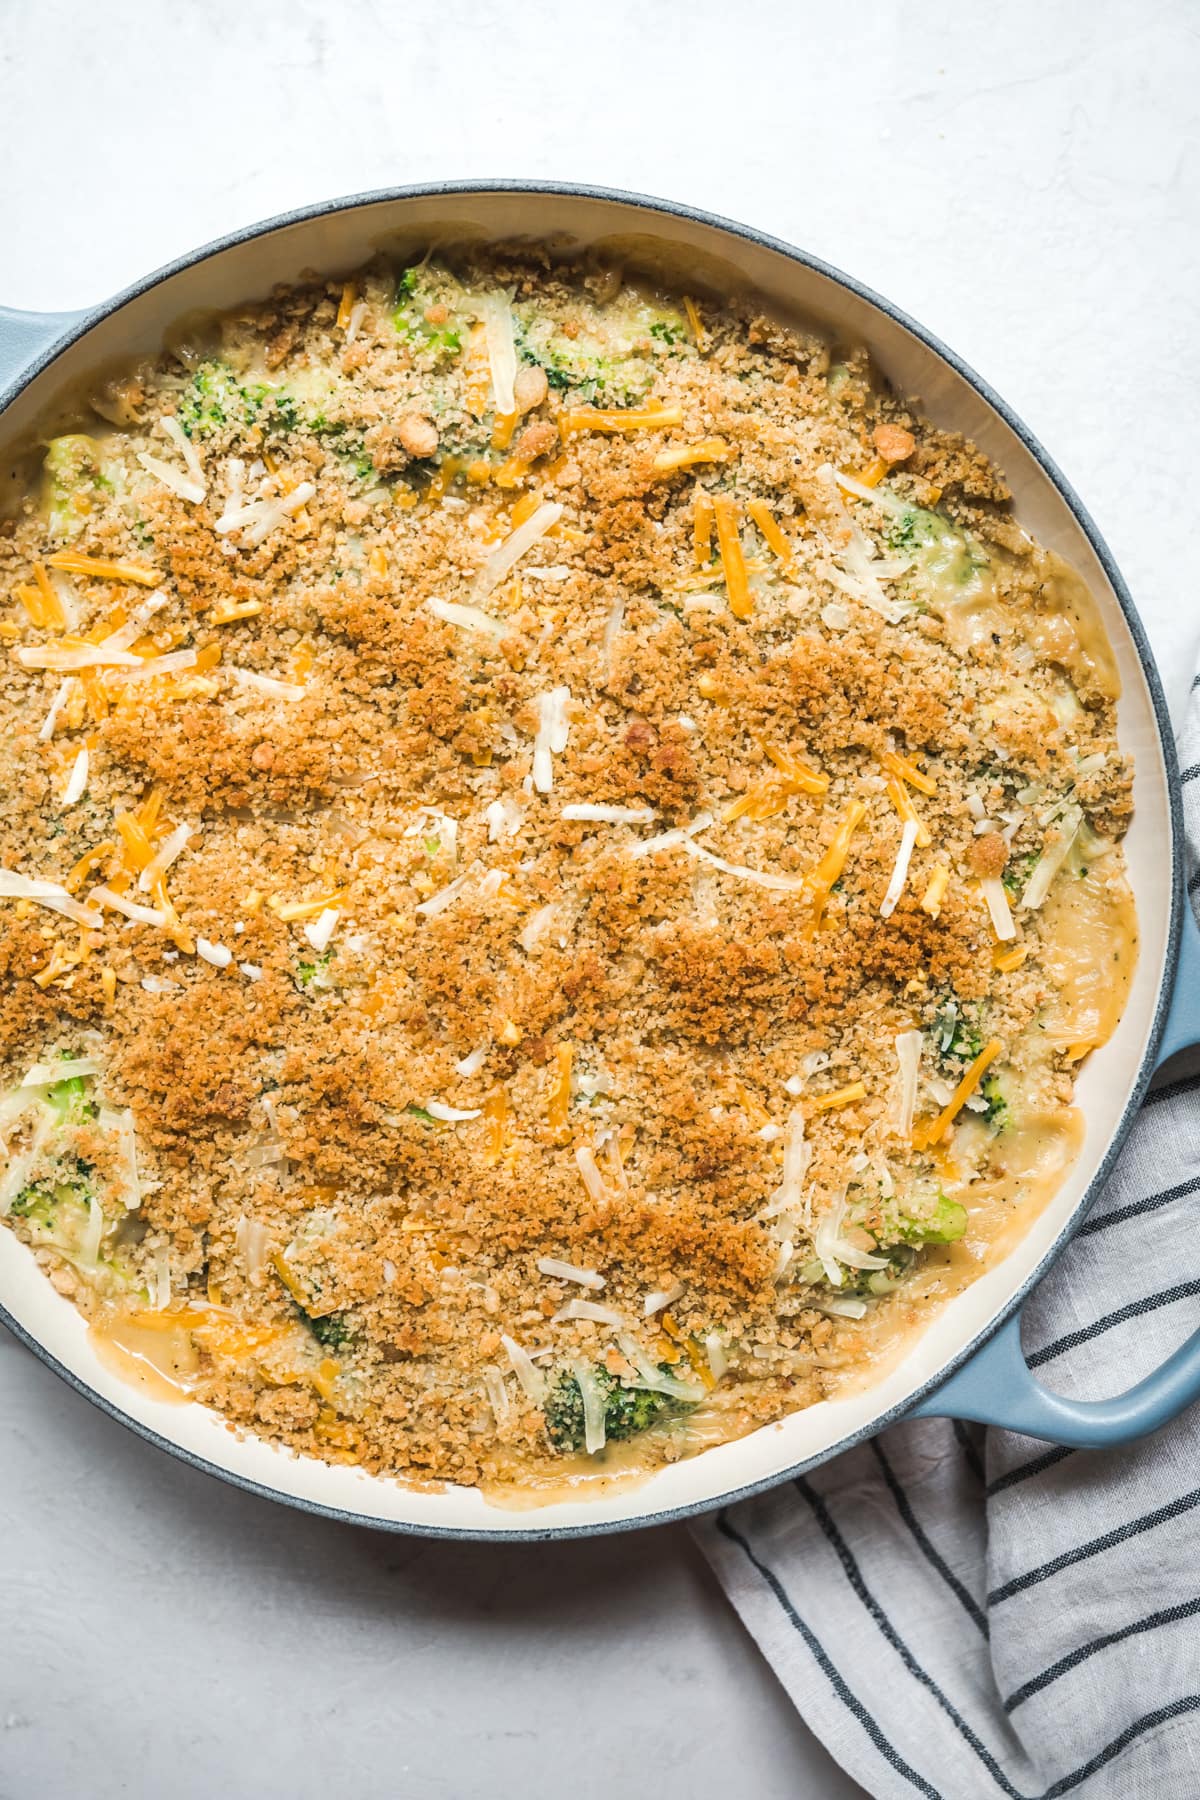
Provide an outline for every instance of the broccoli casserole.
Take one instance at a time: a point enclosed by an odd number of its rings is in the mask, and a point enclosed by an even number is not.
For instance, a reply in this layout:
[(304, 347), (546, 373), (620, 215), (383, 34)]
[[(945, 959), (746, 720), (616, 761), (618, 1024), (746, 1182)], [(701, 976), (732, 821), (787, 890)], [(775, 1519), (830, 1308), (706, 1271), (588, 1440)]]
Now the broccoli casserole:
[(1081, 1138), (1073, 1078), (1119, 1019), (1137, 950), (1122, 850), (1132, 771), (1116, 740), (1117, 669), (1080, 580), (1015, 521), (998, 471), (890, 392), (862, 351), (766, 316), (750, 301), (671, 295), (624, 271), (523, 249), (368, 268), (345, 282), (306, 281), (179, 336), (158, 358), (104, 379), (77, 421), (10, 474), (0, 549), (4, 787), (0, 805), (0, 1211), (121, 1372), (298, 1451), (411, 1481), (476, 1484), (499, 1496), (647, 1470), (782, 1417), (878, 1370), (936, 1308), (1009, 1247), (1068, 1170)]

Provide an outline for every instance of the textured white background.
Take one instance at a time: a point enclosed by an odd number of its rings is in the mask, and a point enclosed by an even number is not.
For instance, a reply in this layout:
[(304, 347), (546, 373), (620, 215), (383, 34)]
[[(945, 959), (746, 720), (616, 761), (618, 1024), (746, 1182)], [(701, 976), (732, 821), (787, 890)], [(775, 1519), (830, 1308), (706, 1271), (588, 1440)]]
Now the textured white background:
[[(1079, 487), (1111, 543), (1147, 620), (1177, 716), (1200, 634), (1194, 567), (1200, 268), (1200, 12), (1186, 0), (1009, 0), (1005, 6), (704, 0), (468, 4), (463, 0), (156, 0), (0, 0), (0, 302), (57, 309), (93, 302), (194, 244), (284, 207), (375, 186), (451, 176), (527, 176), (609, 183), (690, 201), (762, 226), (853, 272), (937, 330), (1015, 405)], [(621, 1800), (648, 1787), (665, 1800), (835, 1800), (854, 1791), (812, 1743), (717, 1597), (680, 1530), (550, 1549), (447, 1548), (338, 1530), (220, 1488), (119, 1432), (0, 1333), (0, 1800), (110, 1800), (147, 1795), (432, 1800)]]

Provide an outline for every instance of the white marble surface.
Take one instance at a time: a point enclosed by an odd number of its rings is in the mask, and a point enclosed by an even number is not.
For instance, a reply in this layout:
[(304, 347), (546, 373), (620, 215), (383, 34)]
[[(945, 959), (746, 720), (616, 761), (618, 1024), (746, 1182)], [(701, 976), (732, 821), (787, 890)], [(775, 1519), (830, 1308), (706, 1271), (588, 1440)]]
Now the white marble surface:
[[(0, 15), (0, 148), (5, 175), (0, 301), (55, 310), (94, 301), (197, 242), (290, 205), (375, 186), (449, 176), (519, 175), (609, 183), (697, 202), (789, 237), (887, 293), (947, 339), (1023, 413), (1095, 511), (1142, 608), (1178, 713), (1200, 633), (1186, 532), (1195, 525), (1195, 407), (1200, 373), (1200, 41), (1190, 0), (1011, 0), (1003, 7), (764, 0), (740, 11), (723, 0), (592, 5), (342, 0), (108, 0), (10, 0)], [(679, 1531), (549, 1549), (445, 1548), (332, 1528), (221, 1488), (124, 1435), (0, 1335), (0, 1800), (108, 1800), (168, 1790), (177, 1800), (207, 1800), (215, 1792), (323, 1800), (335, 1786), (361, 1800), (628, 1795), (650, 1785), (665, 1800), (849, 1795), (855, 1792), (804, 1733)]]

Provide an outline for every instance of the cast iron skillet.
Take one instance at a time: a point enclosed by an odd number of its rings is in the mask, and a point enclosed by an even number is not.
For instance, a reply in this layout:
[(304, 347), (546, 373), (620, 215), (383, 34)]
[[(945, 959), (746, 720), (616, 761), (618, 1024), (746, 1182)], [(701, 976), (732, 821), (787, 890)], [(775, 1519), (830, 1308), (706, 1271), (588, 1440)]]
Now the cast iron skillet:
[(98, 1360), (76, 1309), (56, 1294), (12, 1232), (0, 1231), (0, 1317), (44, 1361), (90, 1399), (150, 1441), (235, 1484), (333, 1518), (427, 1535), (510, 1539), (589, 1535), (679, 1518), (763, 1490), (837, 1453), (902, 1416), (952, 1416), (995, 1423), (1061, 1444), (1103, 1448), (1155, 1429), (1200, 1394), (1200, 1330), (1157, 1370), (1121, 1396), (1090, 1402), (1063, 1399), (1035, 1382), (1020, 1351), (1021, 1303), (1075, 1230), (1118, 1153), (1152, 1075), (1169, 1054), (1200, 1040), (1200, 938), (1185, 900), (1178, 774), (1169, 722), (1154, 662), (1132, 600), (1095, 525), (1057, 468), (1004, 402), (947, 347), (880, 297), (814, 258), (760, 233), (691, 208), (605, 190), (536, 183), (480, 182), (401, 188), (313, 206), (231, 234), (156, 272), (112, 300), (80, 314), (39, 315), (0, 311), (0, 456), (46, 432), (107, 365), (157, 350), (166, 330), (188, 316), (236, 304), (304, 273), (346, 274), (381, 250), (402, 254), (452, 239), (529, 237), (569, 247), (600, 244), (629, 262), (713, 293), (749, 285), (774, 309), (823, 322), (842, 339), (866, 343), (899, 392), (918, 396), (934, 422), (971, 437), (1007, 475), (1022, 523), (1080, 571), (1100, 607), (1122, 674), (1120, 740), (1136, 757), (1135, 818), (1125, 846), (1140, 919), (1141, 955), (1126, 1013), (1113, 1039), (1084, 1064), (1075, 1096), (1088, 1124), (1083, 1152), (1062, 1188), (1003, 1262), (954, 1299), (876, 1383), (664, 1469), (637, 1486), (587, 1495), (571, 1492), (524, 1511), (505, 1510), (471, 1488), (419, 1493), (351, 1468), (327, 1465), (230, 1432), (216, 1415), (197, 1405), (167, 1406), (117, 1378)]

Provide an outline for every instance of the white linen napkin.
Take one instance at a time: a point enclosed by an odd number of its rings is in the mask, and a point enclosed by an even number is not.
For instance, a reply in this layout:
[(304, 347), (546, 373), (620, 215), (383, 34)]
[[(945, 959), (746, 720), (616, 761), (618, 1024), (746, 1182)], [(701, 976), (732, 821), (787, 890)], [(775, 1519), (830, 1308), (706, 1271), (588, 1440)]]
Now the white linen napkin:
[[(1052, 1800), (1058, 1796), (1196, 1800), (1200, 1793), (1200, 1405), (1154, 1435), (1117, 1452), (1073, 1452), (1001, 1430), (936, 1419), (907, 1422), (776, 1490), (697, 1522), (695, 1535), (729, 1597), (807, 1722), (845, 1769), (873, 1795), (951, 1800)], [(1084, 1224), (1025, 1307), (1023, 1340), (1027, 1358), (1048, 1386), (1073, 1397), (1098, 1398), (1124, 1390), (1165, 1360), (1196, 1327), (1200, 1301), (1200, 1074), (1152, 1089), (1109, 1180)], [(1198, 676), (1180, 747), (1186, 833), (1193, 867), (1200, 871), (1200, 680)]]

